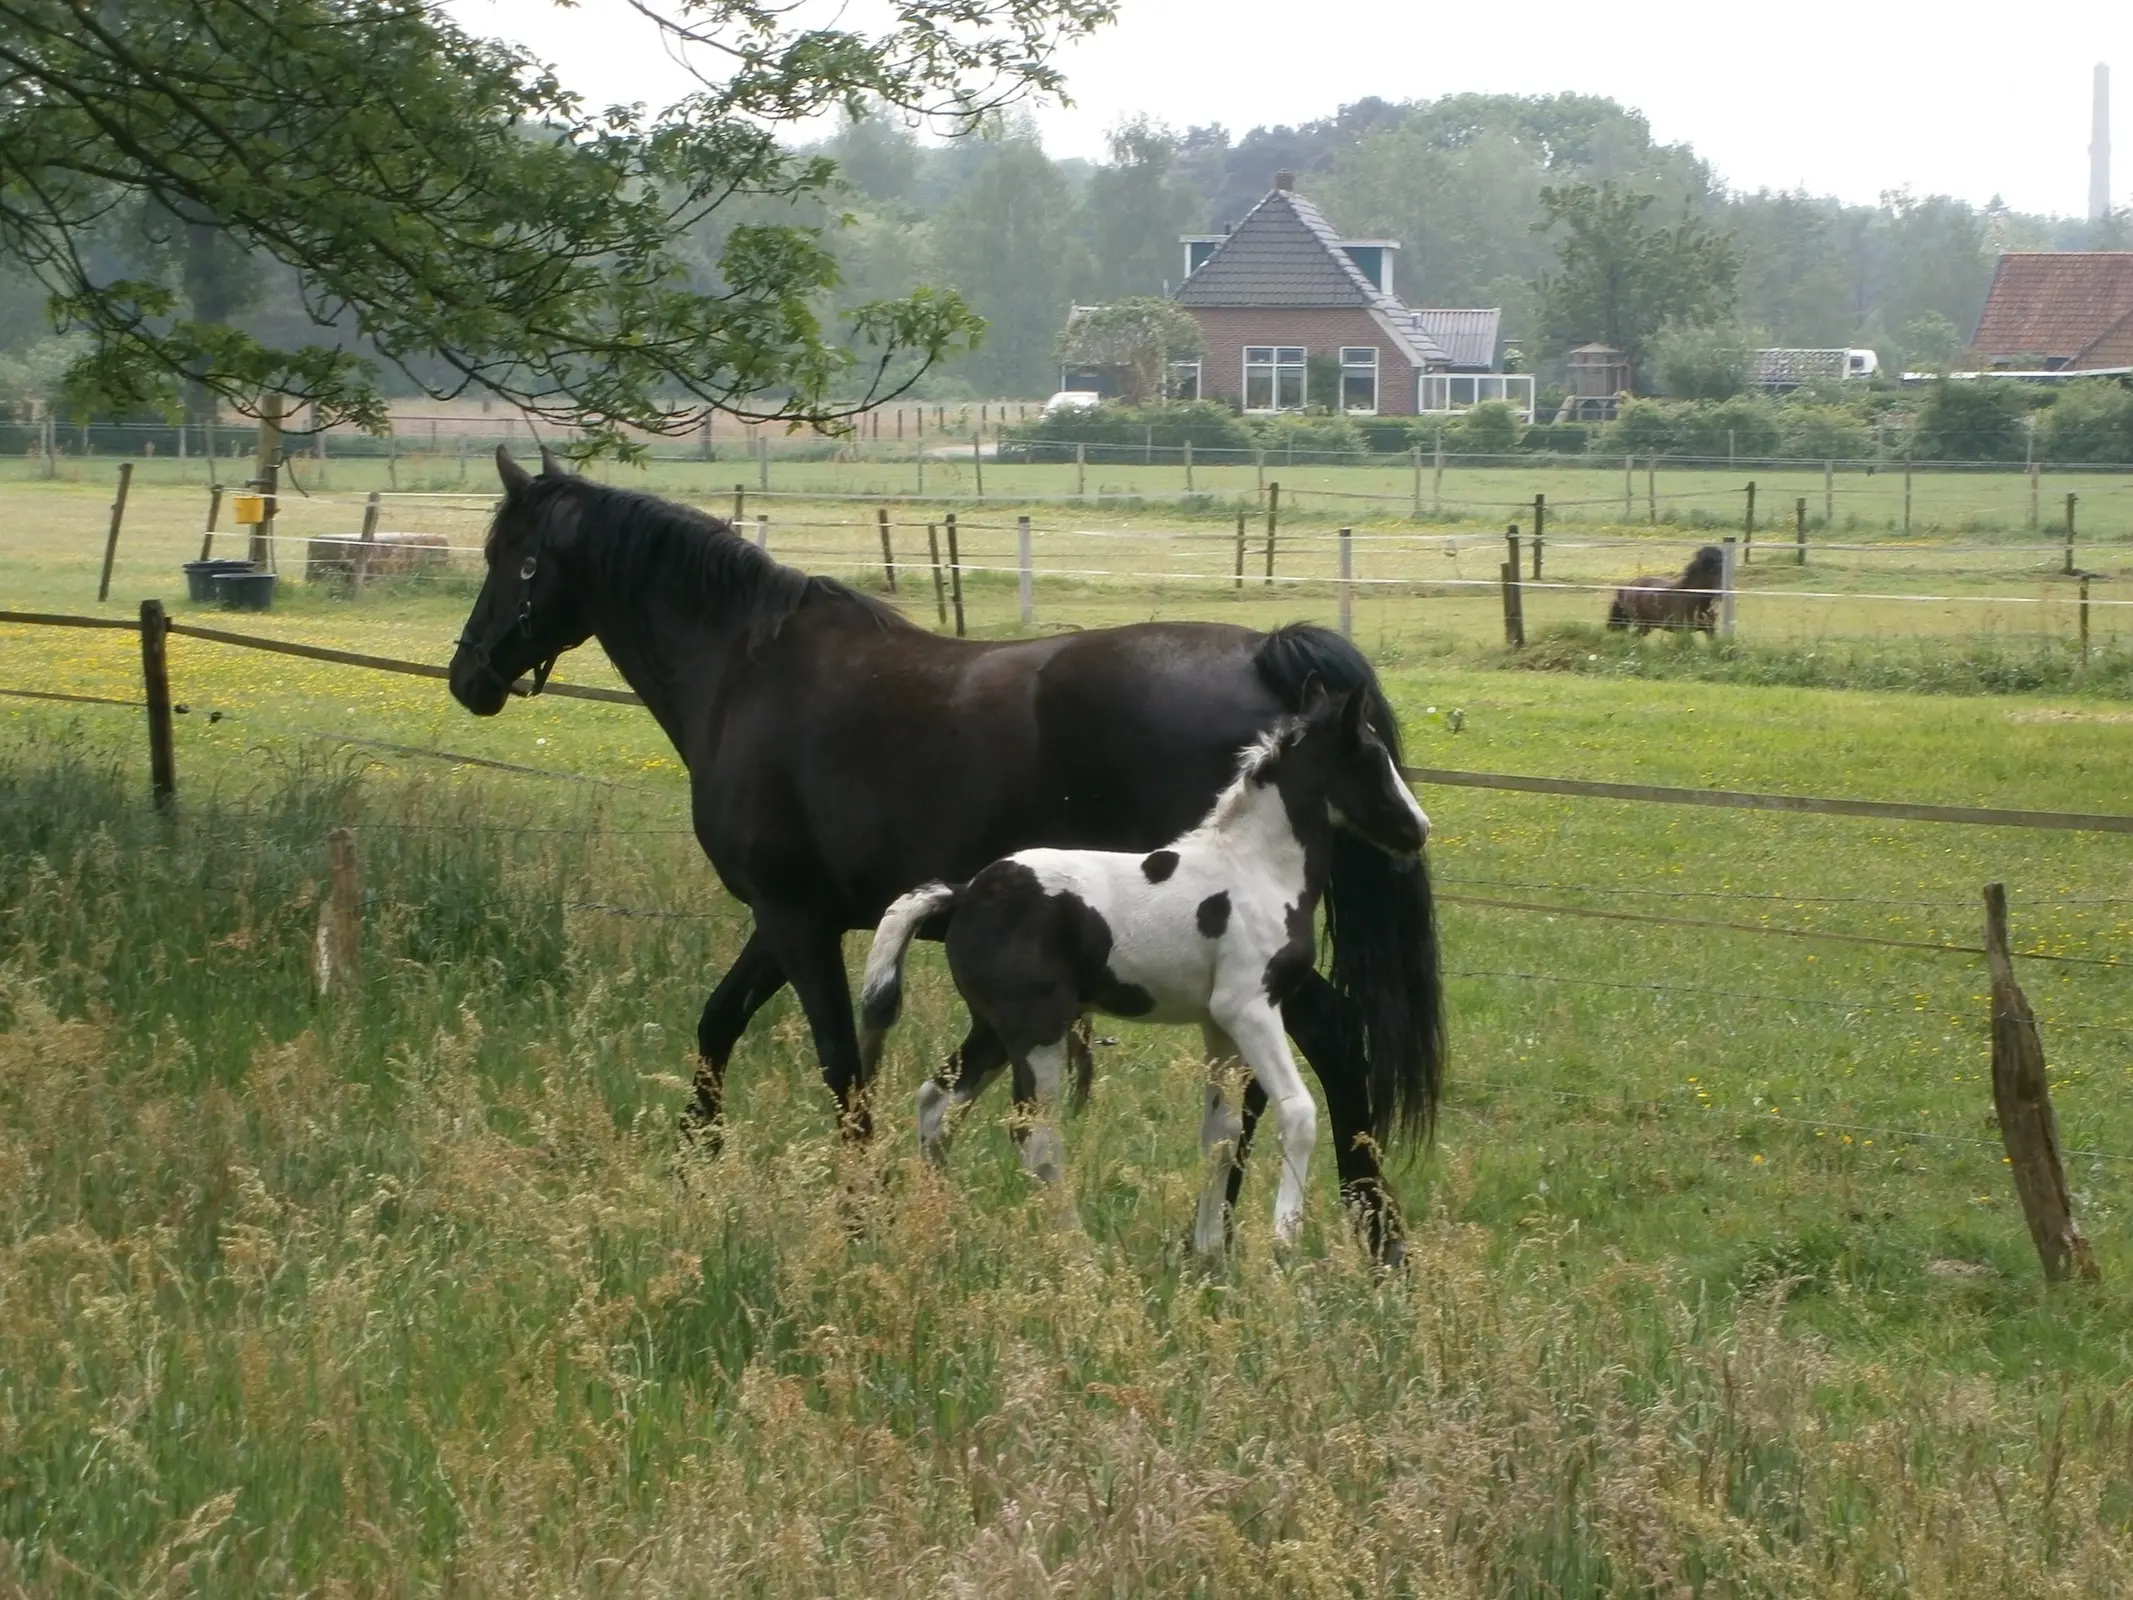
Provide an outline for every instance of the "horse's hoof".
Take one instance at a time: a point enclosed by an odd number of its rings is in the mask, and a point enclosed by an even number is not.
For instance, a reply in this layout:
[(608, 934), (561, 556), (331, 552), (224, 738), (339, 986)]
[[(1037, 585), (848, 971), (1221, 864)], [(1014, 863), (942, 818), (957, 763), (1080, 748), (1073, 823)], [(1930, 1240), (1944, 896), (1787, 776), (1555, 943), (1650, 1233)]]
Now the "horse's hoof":
[(715, 1157), (721, 1154), (723, 1146), (723, 1118), (692, 1104), (679, 1115), (677, 1128), (678, 1144), (682, 1154)]

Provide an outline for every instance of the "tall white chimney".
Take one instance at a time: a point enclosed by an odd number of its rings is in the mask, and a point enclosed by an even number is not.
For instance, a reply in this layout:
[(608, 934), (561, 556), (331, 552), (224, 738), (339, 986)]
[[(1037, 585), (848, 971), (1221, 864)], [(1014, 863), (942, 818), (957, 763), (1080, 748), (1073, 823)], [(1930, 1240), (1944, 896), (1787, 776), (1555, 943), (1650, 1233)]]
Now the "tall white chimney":
[(2094, 69), (2094, 92), (2088, 218), (2093, 221), (2104, 220), (2111, 211), (2110, 168), (2109, 67), (2098, 63)]

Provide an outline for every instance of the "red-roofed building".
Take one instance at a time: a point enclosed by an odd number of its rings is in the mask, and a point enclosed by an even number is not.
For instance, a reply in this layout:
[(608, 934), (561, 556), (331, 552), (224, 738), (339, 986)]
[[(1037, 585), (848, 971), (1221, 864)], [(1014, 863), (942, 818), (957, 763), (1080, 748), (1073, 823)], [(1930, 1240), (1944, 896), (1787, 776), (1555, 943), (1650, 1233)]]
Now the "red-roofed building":
[(2133, 368), (2133, 251), (2002, 254), (1970, 351), (1970, 362), (1981, 369), (2011, 371), (2085, 371)]

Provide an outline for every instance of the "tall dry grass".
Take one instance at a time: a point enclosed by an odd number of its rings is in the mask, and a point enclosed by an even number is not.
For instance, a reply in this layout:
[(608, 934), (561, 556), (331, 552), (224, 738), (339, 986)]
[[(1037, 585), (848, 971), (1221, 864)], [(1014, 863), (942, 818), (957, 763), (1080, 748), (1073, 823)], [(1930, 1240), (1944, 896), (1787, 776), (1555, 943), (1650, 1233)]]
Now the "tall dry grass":
[[(1783, 1285), (1719, 1302), (1666, 1266), (1619, 1264), (1570, 1288), (1574, 1230), (1456, 1223), (1484, 1150), (1448, 1159), (1404, 1276), (1375, 1273), (1328, 1219), (1291, 1258), (1274, 1256), (1253, 1207), (1231, 1272), (1209, 1281), (1181, 1263), (1191, 1171), (1136, 1155), (1194, 1099), (1188, 1059), (1108, 1076), (1082, 1129), (1070, 1195), (1032, 1198), (980, 1142), (943, 1177), (886, 1140), (862, 1156), (839, 1151), (790, 1016), (760, 1041), (724, 1154), (677, 1165), (671, 1119), (687, 1058), (648, 1023), (733, 930), (565, 915), (559, 884), (598, 844), (589, 836), (446, 833), (458, 801), (305, 775), (220, 817), (206, 804), (171, 826), (109, 795), (91, 768), (0, 776), (0, 1199), (0, 1591), (28, 1594), (901, 1595), (2121, 1595), (2133, 1580), (2133, 1419), (2121, 1394), (1886, 1365), (1788, 1329)], [(327, 1008), (304, 997), (301, 958), (323, 822), (430, 822), (446, 847), (371, 827), (366, 990)], [(923, 1051), (947, 1030), (937, 985), (913, 1023)]]

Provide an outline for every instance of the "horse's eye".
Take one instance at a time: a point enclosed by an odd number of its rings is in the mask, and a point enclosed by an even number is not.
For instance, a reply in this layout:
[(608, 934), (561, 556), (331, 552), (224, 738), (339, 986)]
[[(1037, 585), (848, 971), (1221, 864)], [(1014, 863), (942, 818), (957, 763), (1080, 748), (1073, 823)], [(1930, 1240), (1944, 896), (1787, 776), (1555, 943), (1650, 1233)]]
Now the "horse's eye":
[(522, 581), (530, 581), (535, 575), (537, 567), (537, 558), (529, 555), (523, 562), (520, 569), (520, 577)]

